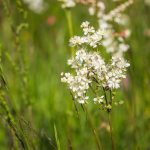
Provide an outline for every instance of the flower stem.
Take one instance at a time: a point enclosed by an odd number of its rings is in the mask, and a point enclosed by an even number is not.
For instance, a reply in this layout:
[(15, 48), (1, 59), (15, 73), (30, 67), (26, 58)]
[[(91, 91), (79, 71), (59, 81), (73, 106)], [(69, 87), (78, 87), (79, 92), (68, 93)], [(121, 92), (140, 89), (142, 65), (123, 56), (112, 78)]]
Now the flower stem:
[(84, 105), (82, 105), (84, 109), (86, 112), (89, 123), (94, 135), (95, 139), (95, 141), (97, 145), (98, 150), (102, 150), (102, 148), (100, 140), (98, 136), (95, 128), (94, 127), (93, 123), (92, 118), (86, 106)]
[(67, 10), (66, 13), (67, 20), (68, 22), (69, 34), (71, 38), (73, 35), (73, 30), (72, 19), (72, 15), (70, 10)]
[(112, 150), (115, 150), (115, 144), (113, 136), (113, 131), (111, 121), (111, 115), (109, 111), (108, 113), (108, 117), (110, 130), (110, 135), (112, 146)]
[[(70, 38), (73, 37), (73, 30), (72, 19), (72, 15), (70, 10), (66, 10), (66, 14), (67, 22), (68, 22), (69, 34)], [(71, 52), (72, 57), (74, 53), (74, 48), (72, 47), (70, 48)]]
[[(110, 112), (111, 114), (111, 109), (109, 108), (107, 108), (108, 118), (110, 130), (110, 139), (111, 137), (112, 150), (115, 150), (115, 144), (113, 136), (113, 131), (111, 121), (111, 116)], [(104, 97), (106, 102), (106, 106), (111, 105), (112, 105), (112, 93), (111, 89), (109, 90), (110, 98), (109, 103), (107, 99), (107, 94), (105, 89), (103, 86)]]
[(23, 133), (20, 135), (15, 122), (13, 121), (15, 120), (11, 114), (9, 108), (9, 107), (6, 102), (4, 98), (3, 99), (3, 94), (4, 94), (1, 90), (0, 93), (0, 105), (4, 110), (6, 112), (6, 116), (5, 119), (11, 131), (13, 132), (20, 143), (23, 149), (26, 150), (30, 150), (28, 143), (28, 142), (23, 134)]
[(104, 86), (103, 88), (104, 96), (106, 103), (107, 106), (108, 104), (108, 102), (106, 92)]
[(110, 88), (110, 105), (112, 105), (112, 92)]

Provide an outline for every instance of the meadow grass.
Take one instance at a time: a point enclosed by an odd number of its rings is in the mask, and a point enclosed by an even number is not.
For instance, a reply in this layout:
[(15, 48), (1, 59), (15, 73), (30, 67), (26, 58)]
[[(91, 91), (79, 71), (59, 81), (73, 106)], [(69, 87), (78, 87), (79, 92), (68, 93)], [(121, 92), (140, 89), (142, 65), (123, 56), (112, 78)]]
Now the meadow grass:
[[(0, 60), (0, 115), (1, 119), (0, 128), (0, 149), (4, 150), (11, 149), (17, 150), (24, 149), (50, 150), (56, 149), (63, 150), (67, 149), (84, 150), (94, 150), (98, 148), (93, 133), (93, 126), (96, 133), (96, 139), (98, 136), (103, 150), (111, 150), (111, 141), (108, 128), (109, 124), (108, 116), (107, 112), (101, 110), (95, 105), (90, 104), (86, 106), (89, 114), (92, 116), (92, 124), (86, 111), (78, 104), (73, 102), (72, 97), (67, 89), (60, 81), (60, 72), (69, 70), (65, 62), (71, 55), (70, 47), (68, 45), (68, 41), (71, 35), (76, 33), (77, 35), (81, 33), (79, 26), (85, 20), (91, 21), (96, 27), (97, 25), (94, 17), (89, 17), (86, 6), (80, 6), (71, 10), (73, 31), (68, 31), (68, 25), (65, 11), (61, 9), (60, 4), (54, 0), (47, 0), (48, 6), (47, 10), (41, 14), (36, 14), (28, 9), (20, 0), (14, 1), (4, 0), (0, 0)], [(131, 47), (125, 56), (129, 60), (131, 65), (128, 71), (128, 76), (129, 84), (127, 88), (122, 88), (122, 90), (116, 93), (117, 100), (124, 100), (124, 104), (118, 107), (112, 109), (111, 118), (116, 150), (146, 150), (150, 149), (150, 70), (150, 36), (147, 36), (145, 32), (150, 28), (150, 7), (146, 5), (143, 0), (136, 0), (134, 3), (126, 12), (130, 17), (130, 26), (132, 33), (128, 41)], [(53, 25), (47, 24), (47, 18), (53, 16), (57, 19)], [(108, 8), (114, 8), (115, 3), (107, 2)], [(70, 29), (72, 27), (69, 22)]]

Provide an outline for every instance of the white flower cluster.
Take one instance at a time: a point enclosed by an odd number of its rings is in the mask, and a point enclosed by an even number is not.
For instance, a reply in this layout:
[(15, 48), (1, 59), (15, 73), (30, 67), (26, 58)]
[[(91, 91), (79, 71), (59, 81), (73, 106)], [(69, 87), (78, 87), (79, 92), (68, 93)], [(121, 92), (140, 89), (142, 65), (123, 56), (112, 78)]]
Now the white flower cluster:
[[(122, 57), (124, 52), (125, 52), (129, 49), (129, 45), (125, 44), (125, 40), (130, 34), (130, 30), (127, 29), (119, 33), (114, 29), (113, 24), (114, 22), (118, 24), (119, 25), (123, 25), (125, 29), (128, 24), (129, 20), (127, 15), (121, 13), (127, 8), (127, 7), (133, 3), (133, 0), (128, 0), (128, 1), (122, 4), (108, 13), (105, 13), (105, 5), (103, 2), (93, 3), (93, 4), (89, 9), (89, 11), (90, 15), (94, 15), (97, 11), (97, 14), (96, 14), (99, 19), (99, 27), (101, 30), (105, 30), (107, 31), (104, 36), (102, 43), (102, 44), (106, 49), (106, 51), (110, 53), (110, 52), (118, 56)], [(121, 33), (123, 34), (120, 34)]]
[[(120, 5), (114, 9), (107, 13), (106, 12), (105, 4), (101, 1), (97, 1), (91, 0), (92, 1), (87, 1), (91, 6), (90, 5), (89, 11), (90, 15), (97, 15), (98, 19), (99, 26), (99, 30), (95, 31), (93, 27), (89, 25), (89, 22), (84, 22), (81, 26), (83, 30), (84, 34), (84, 36), (74, 36), (74, 37), (70, 39), (70, 46), (80, 46), (83, 44), (88, 45), (93, 48), (95, 48), (99, 45), (102, 45), (106, 50), (106, 52), (111, 53), (116, 56), (123, 57), (124, 53), (131, 47), (125, 42), (130, 35), (130, 30), (126, 29), (128, 25), (129, 21), (129, 19), (127, 15), (123, 14), (123, 12), (127, 7), (133, 3), (133, 0), (129, 0)], [(73, 0), (58, 0), (62, 2), (63, 2), (62, 7), (65, 8), (69, 8), (73, 7), (78, 3), (81, 1)], [(114, 27), (114, 23), (117, 23), (118, 25), (123, 26), (124, 30), (120, 32), (121, 31), (116, 31)], [(103, 35), (102, 31), (106, 31), (102, 40), (102, 35)]]
[(150, 0), (144, 0), (145, 4), (148, 6), (150, 6)]
[(91, 82), (87, 77), (87, 72), (88, 72), (86, 68), (82, 68), (84, 69), (76, 70), (76, 76), (74, 76), (69, 73), (64, 73), (66, 74), (62, 73), (61, 75), (63, 76), (61, 79), (62, 82), (66, 82), (68, 84), (69, 88), (71, 91), (75, 99), (77, 99), (79, 103), (83, 103), (90, 97), (86, 96), (86, 93), (89, 88), (89, 83), (91, 83)]
[[(121, 58), (113, 57), (111, 61), (111, 63), (106, 64), (105, 62), (99, 54), (100, 53), (94, 52), (87, 52), (86, 50), (82, 49), (77, 51), (75, 57), (71, 58), (73, 59), (68, 60), (68, 65), (72, 66), (70, 67), (74, 69), (75, 69), (75, 75), (68, 73), (64, 73), (60, 74), (62, 75), (61, 81), (67, 83), (69, 88), (71, 91), (75, 99), (80, 103), (85, 103), (88, 98), (87, 94), (88, 90), (93, 83), (96, 83), (98, 87), (107, 88), (111, 90), (120, 88), (120, 83), (122, 78), (126, 78), (125, 77), (126, 68), (129, 67), (129, 63), (128, 63)], [(103, 96), (98, 99), (94, 98), (94, 102), (98, 101), (100, 103), (102, 102)]]
[(133, 2), (133, 0), (129, 0), (124, 3), (120, 5), (116, 8), (114, 9), (104, 16), (104, 19), (108, 21), (110, 21), (114, 19), (119, 16), (124, 16), (121, 14), (124, 10), (125, 11), (126, 8), (130, 6)]
[(75, 7), (76, 3), (75, 0), (57, 0), (61, 2), (62, 2), (62, 6), (61, 4), (62, 8), (70, 8)]
[(123, 57), (123, 53), (127, 51), (129, 49), (129, 45), (125, 43), (125, 38), (126, 38), (130, 35), (130, 31), (128, 30), (126, 30), (120, 33), (115, 34), (115, 33), (111, 31), (107, 31), (105, 35), (104, 36), (103, 41), (102, 39), (102, 44), (105, 48), (108, 53), (111, 53), (117, 56)]
[(84, 44), (88, 45), (93, 48), (95, 48), (102, 43), (100, 43), (100, 42), (104, 33), (102, 32), (104, 31), (100, 30), (95, 31), (94, 27), (89, 25), (91, 24), (87, 21), (85, 23), (84, 21), (81, 25), (81, 27), (83, 30), (84, 35), (82, 36), (74, 36), (74, 37), (70, 39), (70, 46), (80, 46)]
[(45, 0), (23, 0), (25, 4), (27, 4), (29, 8), (30, 9), (36, 13), (40, 13), (44, 11), (46, 7), (46, 5), (44, 1)]
[(104, 82), (105, 87), (107, 87), (107, 86), (111, 89), (118, 89), (120, 87), (120, 83), (123, 78), (126, 78), (125, 71), (126, 73), (126, 68), (130, 66), (130, 64), (126, 62), (123, 58), (113, 57), (112, 56), (111, 64), (107, 66), (107, 72), (105, 77), (106, 81), (106, 86)]
[(99, 104), (104, 103), (104, 96), (99, 96), (101, 97), (97, 97), (93, 99), (94, 103), (101, 103)]

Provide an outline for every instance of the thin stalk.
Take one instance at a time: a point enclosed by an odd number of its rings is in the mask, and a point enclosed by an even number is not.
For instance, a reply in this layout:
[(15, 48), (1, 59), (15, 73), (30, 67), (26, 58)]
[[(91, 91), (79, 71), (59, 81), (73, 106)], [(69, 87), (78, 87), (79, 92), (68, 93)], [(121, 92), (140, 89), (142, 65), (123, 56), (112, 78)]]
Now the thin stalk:
[(62, 149), (60, 147), (60, 142), (58, 136), (57, 129), (54, 123), (54, 130), (56, 143), (57, 146), (57, 150), (58, 150)]
[(13, 116), (11, 114), (8, 106), (2, 95), (0, 95), (0, 104), (5, 111), (6, 113), (6, 118), (5, 119), (7, 123), (10, 128), (14, 133), (16, 137), (20, 143), (23, 149), (28, 150), (30, 149), (28, 144), (26, 140), (24, 139), (22, 139), (22, 138), (19, 134), (16, 128), (17, 128), (15, 124)]
[[(73, 37), (73, 27), (72, 18), (72, 14), (70, 10), (66, 10), (66, 16), (69, 30), (69, 34), (70, 38)], [(74, 53), (74, 48), (72, 47), (70, 48), (71, 52), (72, 57)]]
[[(73, 27), (72, 18), (72, 14), (70, 9), (67, 9), (66, 12), (66, 16), (68, 25), (69, 33), (69, 38), (73, 37)], [(71, 94), (72, 96), (75, 109), (75, 110), (77, 114), (78, 120), (80, 118), (79, 115), (79, 114), (76, 104), (74, 100), (74, 98), (72, 94), (71, 92)], [(68, 148), (71, 149), (72, 149), (72, 145), (70, 137), (71, 138), (70, 136), (72, 135), (68, 135)], [(74, 48), (72, 47), (70, 48), (71, 54), (72, 58), (74, 54)], [(69, 134), (71, 130), (70, 127), (71, 129), (70, 124), (68, 121), (68, 132)], [(70, 108), (70, 105), (69, 106)]]
[(67, 10), (66, 13), (67, 20), (68, 22), (69, 34), (71, 38), (73, 35), (73, 30), (72, 19), (72, 15), (70, 10)]
[(108, 112), (108, 118), (110, 130), (110, 135), (112, 146), (112, 150), (115, 150), (115, 144), (113, 136), (113, 131), (112, 127), (111, 120), (110, 112)]
[(85, 105), (82, 105), (84, 109), (86, 112), (89, 123), (94, 135), (95, 139), (95, 141), (97, 145), (98, 150), (102, 150), (102, 148), (100, 140), (98, 136), (95, 128), (94, 127), (93, 123), (92, 118), (88, 110)]
[(110, 105), (112, 105), (112, 92), (110, 88)]
[(7, 123), (10, 128), (10, 129), (14, 134), (20, 143), (23, 149), (29, 150), (30, 149), (29, 146), (28, 142), (24, 136), (23, 132), (22, 134), (22, 138), (20, 134), (19, 135), (19, 130), (18, 132), (16, 124), (14, 120), (15, 120), (13, 116), (10, 111), (9, 107), (5, 99), (5, 90), (7, 90), (7, 87), (6, 82), (4, 78), (3, 73), (1, 62), (1, 48), (0, 51), (0, 85), (1, 83), (1, 79), (2, 77), (2, 82), (3, 84), (1, 88), (0, 86), (0, 104), (1, 106), (4, 110), (6, 114), (6, 115), (5, 119)]
[(80, 120), (79, 112), (77, 106), (75, 102), (74, 96), (73, 95), (71, 91), (70, 94), (71, 94), (74, 105), (75, 110), (78, 118)]
[[(107, 107), (108, 117), (109, 124), (110, 130), (110, 136), (111, 140), (112, 150), (115, 150), (115, 144), (113, 136), (113, 131), (111, 121), (111, 109), (108, 109)], [(112, 105), (112, 92), (110, 88), (109, 92), (110, 96), (110, 100), (108, 102), (107, 95), (105, 88), (103, 86), (104, 97), (106, 102), (106, 106), (111, 105)]]
[(74, 106), (78, 119), (80, 120), (79, 112), (75, 102), (74, 101)]
[(106, 103), (107, 106), (108, 104), (108, 102), (106, 92), (104, 86), (103, 88), (104, 96)]

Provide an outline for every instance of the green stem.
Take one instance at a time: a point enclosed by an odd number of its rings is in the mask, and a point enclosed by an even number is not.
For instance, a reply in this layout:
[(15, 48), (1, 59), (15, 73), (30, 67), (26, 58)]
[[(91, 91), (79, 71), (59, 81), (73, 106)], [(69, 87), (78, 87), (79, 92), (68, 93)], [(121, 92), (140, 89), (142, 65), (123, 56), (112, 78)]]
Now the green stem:
[(17, 128), (15, 124), (13, 116), (11, 114), (8, 106), (2, 95), (2, 91), (0, 97), (0, 104), (5, 111), (6, 113), (6, 119), (5, 119), (8, 124), (8, 125), (10, 128), (14, 133), (16, 137), (20, 143), (23, 149), (25, 149), (29, 150), (29, 146), (27, 142), (25, 141), (24, 143), (25, 138), (24, 141), (19, 134), (17, 130)]
[(108, 104), (107, 95), (104, 87), (103, 88), (104, 96), (106, 103), (107, 106)]
[(98, 136), (95, 128), (94, 127), (93, 123), (92, 118), (86, 106), (84, 105), (82, 105), (84, 109), (86, 112), (89, 123), (94, 135), (95, 139), (95, 141), (97, 145), (98, 150), (102, 150), (102, 148), (100, 140)]
[[(68, 24), (69, 32), (70, 39), (72, 36), (73, 38), (73, 28), (72, 19), (72, 15), (70, 10), (66, 10), (66, 16)], [(74, 53), (74, 48), (72, 47), (70, 48), (71, 52), (72, 57)]]
[(71, 38), (73, 35), (73, 30), (72, 19), (72, 15), (70, 10), (67, 10), (66, 13), (67, 20), (68, 22), (69, 34)]
[(78, 118), (80, 121), (80, 117), (78, 109), (73, 95), (71, 91), (70, 94), (71, 94), (74, 105), (75, 110)]
[[(12, 114), (11, 113), (8, 105), (5, 98), (5, 89), (7, 86), (3, 76), (2, 67), (0, 63), (0, 83), (1, 85), (1, 78), (4, 80), (2, 80), (5, 84), (4, 86), (0, 87), (0, 104), (1, 106), (4, 110), (6, 114), (6, 115), (5, 119), (10, 129), (14, 134), (20, 143), (23, 149), (29, 150), (30, 149), (29, 146), (28, 142), (24, 136), (24, 133), (20, 133), (22, 134), (20, 135), (15, 122), (14, 120), (15, 120)], [(1, 56), (0, 58), (0, 62), (1, 62)], [(1, 54), (1, 50), (0, 52)]]
[(115, 144), (113, 136), (113, 131), (112, 127), (111, 120), (110, 112), (108, 112), (108, 117), (110, 130), (110, 135), (112, 146), (112, 150), (115, 150)]
[[(111, 137), (112, 150), (115, 150), (115, 144), (113, 136), (113, 131), (111, 121), (111, 116), (110, 112), (111, 114), (111, 109), (107, 107), (108, 118), (110, 130), (110, 139)], [(105, 89), (103, 86), (103, 90), (106, 103), (106, 106), (112, 105), (112, 92), (110, 88), (109, 93), (110, 91), (109, 95), (110, 93), (110, 98), (109, 103), (107, 99), (107, 94)]]
[(112, 105), (112, 92), (110, 88), (110, 105)]

